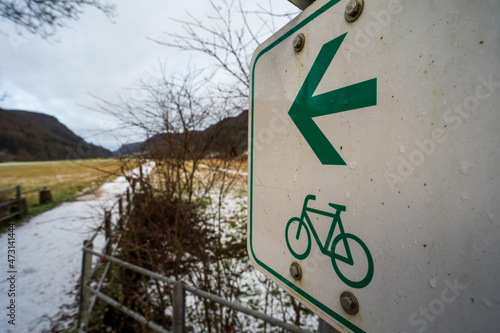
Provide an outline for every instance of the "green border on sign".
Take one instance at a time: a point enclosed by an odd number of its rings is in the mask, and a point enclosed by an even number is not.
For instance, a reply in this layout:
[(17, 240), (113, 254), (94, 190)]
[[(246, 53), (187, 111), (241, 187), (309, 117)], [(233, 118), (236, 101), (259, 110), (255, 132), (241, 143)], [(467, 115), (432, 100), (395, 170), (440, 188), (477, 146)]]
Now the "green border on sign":
[(362, 329), (358, 327), (311, 296), (296, 286), (257, 258), (253, 249), (253, 221), (252, 217), (253, 205), (253, 153), (254, 149), (253, 145), (254, 133), (254, 86), (255, 80), (254, 78), (256, 65), (260, 57), (296, 32), (304, 26), (312, 21), (339, 2), (341, 0), (331, 0), (283, 35), (260, 52), (255, 58), (252, 69), (252, 93), (251, 97), (252, 104), (251, 108), (250, 131), (250, 178), (249, 195), (250, 199), (249, 208), (250, 244), (251, 254), (254, 260), (262, 267), (282, 282), (320, 309), (343, 325), (355, 332), (364, 333)]

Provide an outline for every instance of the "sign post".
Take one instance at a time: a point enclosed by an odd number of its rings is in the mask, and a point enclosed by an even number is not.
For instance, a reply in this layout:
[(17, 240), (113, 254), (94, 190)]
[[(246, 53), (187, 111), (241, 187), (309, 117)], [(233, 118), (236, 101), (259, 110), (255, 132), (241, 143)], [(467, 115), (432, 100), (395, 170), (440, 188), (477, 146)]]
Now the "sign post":
[(500, 123), (500, 6), (493, 2), (470, 3), (464, 0), (440, 3), (369, 0), (317, 0), (255, 51), (251, 66), (249, 129), (249, 203), (248, 248), (252, 264), (340, 332), (391, 332), (500, 331), (500, 287), (498, 283), (500, 243), (500, 133), (497, 128)]

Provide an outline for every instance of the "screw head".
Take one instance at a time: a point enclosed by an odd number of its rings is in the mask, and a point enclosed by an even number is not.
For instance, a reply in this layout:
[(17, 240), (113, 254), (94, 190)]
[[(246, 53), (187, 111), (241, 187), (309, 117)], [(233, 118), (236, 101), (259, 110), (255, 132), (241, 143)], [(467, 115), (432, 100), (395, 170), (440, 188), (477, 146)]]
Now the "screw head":
[(300, 33), (293, 39), (293, 47), (296, 53), (302, 50), (304, 46), (305, 42), (305, 38), (304, 34)]
[(346, 6), (345, 13), (345, 17), (346, 21), (351, 22), (355, 21), (361, 14), (363, 10), (364, 5), (364, 1), (362, 0), (350, 0)]
[(350, 292), (343, 292), (340, 297), (340, 302), (343, 309), (346, 313), (353, 315), (357, 314), (359, 310), (359, 304), (355, 296)]
[(299, 264), (295, 262), (293, 262), (290, 267), (289, 271), (291, 276), (296, 280), (300, 280), (302, 277), (302, 272), (301, 268)]

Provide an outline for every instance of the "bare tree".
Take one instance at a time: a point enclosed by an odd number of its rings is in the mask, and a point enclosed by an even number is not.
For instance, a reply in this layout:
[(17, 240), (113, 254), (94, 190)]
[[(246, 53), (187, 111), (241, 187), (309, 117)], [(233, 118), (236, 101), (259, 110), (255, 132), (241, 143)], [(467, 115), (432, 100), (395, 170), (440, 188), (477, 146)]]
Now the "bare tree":
[[(233, 106), (226, 100), (220, 98), (205, 84), (210, 77), (203, 71), (189, 71), (183, 75), (174, 76), (160, 75), (157, 79), (139, 83), (137, 88), (141, 93), (130, 94), (115, 103), (100, 100), (98, 110), (116, 118), (118, 126), (123, 126), (143, 132), (147, 138), (141, 150), (135, 157), (143, 162), (154, 163), (155, 167), (149, 175), (144, 174), (128, 177), (135, 188), (136, 205), (122, 240), (121, 251), (126, 260), (141, 266), (186, 280), (205, 290), (224, 295), (228, 298), (237, 297), (239, 289), (233, 278), (249, 268), (248, 263), (236, 268), (227, 262), (245, 257), (244, 221), (240, 221), (237, 236), (230, 236), (229, 221), (223, 216), (222, 205), (233, 184), (239, 180), (244, 181), (238, 172), (245, 158), (232, 156), (218, 146), (225, 122), (234, 112)], [(168, 326), (168, 319), (160, 313), (151, 312), (150, 302), (160, 302), (163, 309), (170, 301), (171, 285), (156, 284), (153, 289), (144, 290), (143, 285), (150, 283), (123, 271), (121, 279), (129, 282), (117, 297), (126, 300), (142, 311), (144, 316)], [(214, 307), (204, 300), (202, 306), (206, 309), (201, 317), (209, 331), (222, 331), (219, 325), (231, 325), (235, 315), (226, 313), (219, 307)], [(124, 158), (124, 163), (131, 161)]]
[[(218, 93), (220, 97), (228, 101), (234, 109), (243, 110), (248, 106), (249, 90), (250, 62), (254, 51), (263, 41), (276, 31), (276, 20), (283, 17), (288, 22), (297, 12), (278, 14), (273, 11), (271, 0), (266, 8), (260, 5), (256, 10), (246, 10), (241, 0), (210, 0), (212, 12), (207, 15), (209, 22), (200, 19), (188, 13), (189, 20), (171, 19), (183, 26), (183, 33), (166, 33), (168, 39), (156, 42), (183, 51), (200, 53), (213, 60), (215, 76), (223, 79), (210, 82), (212, 89)], [(292, 321), (297, 325), (303, 324), (304, 317), (312, 314), (299, 302), (289, 296), (275, 284), (270, 281), (266, 281), (265, 286), (266, 290), (265, 301), (267, 305), (268, 298), (278, 302), (284, 321)], [(227, 277), (234, 271), (217, 266), (213, 273), (220, 291), (224, 290), (221, 286), (221, 280), (238, 281)], [(245, 288), (239, 288), (238, 293), (245, 293)], [(246, 258), (239, 257), (242, 262), (246, 262)], [(229, 298), (235, 295), (224, 295)]]
[(155, 40), (160, 44), (184, 51), (201, 53), (207, 56), (212, 60), (219, 79), (210, 83), (214, 90), (218, 92), (220, 97), (231, 101), (231, 105), (236, 109), (241, 110), (246, 109), (248, 104), (249, 78), (249, 65), (253, 53), (260, 43), (276, 31), (276, 20), (280, 18), (290, 19), (295, 13), (278, 14), (273, 12), (271, 0), (266, 8), (260, 5), (254, 10), (246, 10), (241, 0), (223, 0), (217, 1), (209, 0), (212, 11), (202, 20), (188, 13), (189, 20), (171, 19), (182, 25), (184, 33), (165, 33), (169, 37), (165, 40)]
[[(220, 135), (221, 121), (236, 114), (228, 100), (219, 98), (205, 84), (209, 78), (203, 70), (189, 71), (185, 74), (167, 77), (162, 67), (159, 78), (139, 82), (136, 89), (140, 91), (141, 98), (123, 97), (116, 103), (100, 100), (98, 110), (117, 119), (117, 126), (133, 129), (137, 132), (142, 132), (147, 139), (142, 147), (142, 156), (155, 163), (157, 172), (161, 172), (155, 185), (162, 193), (168, 193), (173, 196), (186, 198), (190, 204), (194, 195), (203, 197), (212, 190), (213, 186), (225, 174), (213, 171), (224, 169), (229, 162), (227, 155), (216, 146)], [(201, 172), (200, 166), (208, 170), (213, 172)]]
[(68, 22), (74, 20), (78, 20), (85, 7), (92, 7), (101, 11), (110, 18), (114, 15), (115, 10), (115, 6), (107, 2), (99, 0), (4, 0), (0, 0), (0, 17), (13, 23), (17, 26), (33, 34), (46, 38), (52, 36), (58, 28), (67, 26)]
[[(271, 10), (260, 7), (253, 11), (245, 10), (239, 0), (223, 0), (217, 2), (210, 0), (213, 11), (208, 17), (212, 25), (191, 16), (188, 21), (174, 20), (184, 26), (184, 34), (169, 34), (169, 42), (158, 42), (185, 51), (201, 52), (212, 59), (215, 67), (197, 71), (190, 71), (180, 76), (168, 76), (162, 68), (159, 79), (139, 82), (137, 89), (141, 92), (122, 97), (117, 103), (101, 101), (98, 109), (118, 119), (117, 125), (143, 132), (148, 139), (137, 158), (154, 162), (156, 166), (152, 173), (137, 180), (136, 198), (144, 195), (147, 199), (136, 205), (134, 215), (123, 238), (122, 253), (126, 259), (138, 265), (181, 278), (202, 289), (217, 294), (229, 300), (245, 302), (248, 306), (282, 316), (283, 320), (303, 324), (304, 308), (270, 281), (258, 286), (248, 282), (247, 278), (253, 271), (246, 252), (246, 216), (244, 203), (240, 208), (240, 214), (229, 215), (223, 211), (223, 204), (232, 187), (238, 180), (242, 159), (230, 157), (214, 147), (221, 134), (223, 120), (246, 109), (248, 101), (249, 62), (255, 49), (263, 39), (275, 31), (274, 19), (280, 16), (271, 14)], [(253, 324), (232, 311), (202, 299), (196, 299), (192, 303), (189, 320), (193, 329), (203, 327), (203, 331), (214, 332), (246, 331)], [(127, 291), (122, 290), (121, 297), (143, 311), (145, 317), (168, 326), (170, 319), (160, 313), (152, 313), (148, 302), (161, 303), (160, 310), (170, 303), (170, 286), (158, 283), (152, 287), (151, 282), (134, 277), (134, 282)], [(142, 96), (135, 99), (130, 96)]]

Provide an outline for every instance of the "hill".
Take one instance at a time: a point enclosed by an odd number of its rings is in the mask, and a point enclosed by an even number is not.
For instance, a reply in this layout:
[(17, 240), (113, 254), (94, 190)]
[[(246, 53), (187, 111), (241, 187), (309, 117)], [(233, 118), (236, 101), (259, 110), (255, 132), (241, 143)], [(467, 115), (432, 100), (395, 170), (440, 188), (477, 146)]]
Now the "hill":
[(0, 162), (11, 161), (35, 161), (92, 158), (111, 157), (112, 153), (106, 149), (86, 142), (58, 121), (55, 117), (44, 114), (33, 112), (17, 110), (8, 110), (0, 109)]
[[(213, 136), (211, 147), (206, 153), (210, 155), (237, 156), (244, 154), (247, 150), (248, 146), (248, 111), (244, 111), (237, 116), (224, 119), (221, 121), (208, 127), (207, 129), (193, 133), (193, 137), (192, 142), (202, 142), (208, 138)], [(125, 144), (113, 153), (119, 156), (130, 155), (140, 153), (147, 153), (154, 154), (155, 152), (162, 151), (169, 149), (165, 143), (172, 144), (181, 140), (175, 138), (176, 134), (166, 134), (160, 133), (143, 142), (138, 142), (129, 144)]]
[(133, 142), (135, 143), (130, 143), (124, 144), (117, 150), (112, 153), (116, 156), (125, 156), (129, 155), (142, 151), (144, 146), (144, 142)]
[(227, 118), (214, 125), (213, 125), (203, 132), (205, 136), (212, 131), (216, 131), (216, 135), (212, 149), (212, 153), (215, 153), (225, 155), (241, 155), (247, 151), (248, 147), (248, 111), (246, 110), (235, 117)]

